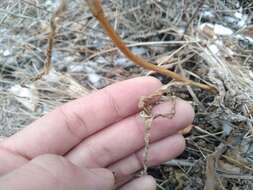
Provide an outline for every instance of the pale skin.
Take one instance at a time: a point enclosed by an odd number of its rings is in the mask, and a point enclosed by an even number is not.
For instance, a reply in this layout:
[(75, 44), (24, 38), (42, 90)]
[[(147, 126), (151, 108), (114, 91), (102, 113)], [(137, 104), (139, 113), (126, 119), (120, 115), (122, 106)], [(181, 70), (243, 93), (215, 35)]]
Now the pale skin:
[[(162, 85), (157, 79), (150, 77), (140, 77), (114, 84), (91, 94), (63, 105), (33, 123), (20, 132), (4, 140), (0, 144), (0, 185), (1, 189), (15, 190), (25, 189), (40, 190), (81, 190), (85, 189), (94, 190), (111, 190), (115, 188), (115, 185), (142, 169), (142, 158), (144, 142), (144, 132), (143, 122), (138, 115), (138, 102), (141, 96), (148, 96)], [(158, 118), (154, 121), (151, 132), (151, 141), (149, 157), (149, 165), (158, 165), (181, 154), (185, 147), (185, 142), (183, 137), (177, 132), (192, 123), (194, 115), (192, 107), (186, 102), (182, 100), (177, 100), (176, 105), (176, 114), (172, 119), (164, 118)], [(156, 190), (155, 182), (153, 178), (148, 176), (130, 181), (119, 189), (124, 190), (130, 189), (133, 190)], [(172, 106), (169, 102), (158, 105), (154, 108), (154, 112), (159, 113), (167, 113)]]

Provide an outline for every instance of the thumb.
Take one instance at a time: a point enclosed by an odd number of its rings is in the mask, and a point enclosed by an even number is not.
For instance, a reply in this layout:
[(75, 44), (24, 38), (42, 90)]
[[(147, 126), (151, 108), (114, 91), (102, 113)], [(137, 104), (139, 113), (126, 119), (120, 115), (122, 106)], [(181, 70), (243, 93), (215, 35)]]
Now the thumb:
[(73, 164), (68, 160), (63, 157), (55, 155), (44, 155), (36, 158), (29, 162), (23, 166), (5, 175), (0, 178), (0, 189), (17, 190), (77, 190), (89, 189), (90, 190), (112, 190), (114, 183), (114, 177), (111, 171), (104, 169), (82, 169), (77, 166)]

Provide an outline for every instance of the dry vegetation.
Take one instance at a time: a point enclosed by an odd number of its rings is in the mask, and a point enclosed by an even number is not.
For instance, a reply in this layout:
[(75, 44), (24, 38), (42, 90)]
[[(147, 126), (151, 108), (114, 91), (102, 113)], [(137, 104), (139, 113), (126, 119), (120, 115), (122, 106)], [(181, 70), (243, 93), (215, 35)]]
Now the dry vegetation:
[(158, 167), (151, 168), (149, 172), (155, 176), (159, 184), (159, 188), (167, 190), (174, 189), (195, 190), (227, 189), (231, 190), (244, 189), (253, 190), (253, 146), (252, 142), (253, 132), (252, 120), (253, 106), (253, 74), (252, 70), (253, 62), (253, 3), (249, 0), (232, 0), (228, 1), (204, 0), (189, 1), (185, 0), (174, 1), (170, 0), (110, 0), (102, 1), (107, 17), (114, 28), (134, 53), (145, 57), (148, 61), (174, 71), (185, 77), (194, 81), (216, 86), (218, 93), (214, 94), (204, 90), (183, 85), (159, 74), (142, 69), (134, 65), (118, 51), (111, 42), (90, 12), (84, 1), (67, 1), (67, 9), (62, 16), (56, 19), (57, 26), (52, 54), (52, 67), (49, 74), (36, 81), (30, 80), (41, 72), (46, 58), (48, 35), (50, 31), (50, 21), (58, 2), (47, 0), (0, 0), (0, 135), (9, 136), (22, 128), (35, 119), (48, 112), (58, 105), (87, 93), (91, 90), (101, 88), (114, 82), (138, 76), (152, 75), (158, 78), (165, 84), (170, 84), (170, 93), (192, 102), (196, 113), (193, 130), (186, 136), (187, 142), (187, 148), (183, 155)]

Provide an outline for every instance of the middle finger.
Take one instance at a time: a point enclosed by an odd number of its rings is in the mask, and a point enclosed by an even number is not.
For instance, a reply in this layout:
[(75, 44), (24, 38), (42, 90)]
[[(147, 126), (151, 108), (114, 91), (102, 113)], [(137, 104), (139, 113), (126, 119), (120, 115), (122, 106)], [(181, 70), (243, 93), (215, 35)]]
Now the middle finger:
[[(97, 167), (105, 167), (135, 152), (140, 149), (144, 146), (143, 135), (144, 137), (144, 128), (142, 119), (137, 115), (133, 115), (93, 135), (86, 139), (76, 147), (65, 156), (80, 167), (86, 167), (90, 168)], [(176, 112), (175, 116), (171, 119), (165, 118), (158, 118), (153, 121), (151, 132), (151, 142), (157, 141), (166, 137), (167, 136), (175, 134), (179, 130), (186, 127), (193, 121), (194, 113), (192, 107), (186, 102), (181, 100), (177, 100), (176, 105)], [(165, 114), (171, 111), (172, 103), (165, 103), (155, 107), (154, 110), (155, 113)]]

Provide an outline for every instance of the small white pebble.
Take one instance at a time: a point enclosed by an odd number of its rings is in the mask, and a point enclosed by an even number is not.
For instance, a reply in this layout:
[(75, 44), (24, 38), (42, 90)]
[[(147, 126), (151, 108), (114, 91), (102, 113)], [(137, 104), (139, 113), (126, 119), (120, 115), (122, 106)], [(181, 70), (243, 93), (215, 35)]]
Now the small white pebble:
[(74, 64), (72, 66), (71, 64), (68, 68), (68, 71), (71, 72), (83, 72), (85, 69), (86, 65), (82, 64)]
[(123, 57), (121, 58), (119, 58), (115, 60), (115, 65), (118, 65), (124, 67), (124, 68), (129, 67), (133, 65), (133, 63), (127, 59)]
[(37, 91), (32, 84), (29, 88), (23, 87), (22, 87), (19, 85), (14, 85), (16, 86), (12, 86), (9, 90), (13, 95), (15, 95), (16, 100), (20, 102), (22, 104), (27, 108), (30, 110), (34, 111), (36, 108), (38, 102)]
[(97, 63), (102, 64), (107, 64), (107, 60), (103, 57), (101, 56), (97, 58), (96, 61)]
[(182, 27), (179, 27), (177, 31), (179, 35), (183, 35), (186, 29), (184, 26), (180, 26)]
[(214, 29), (214, 33), (217, 35), (225, 36), (232, 35), (234, 33), (232, 29), (231, 31), (231, 29), (224, 26), (223, 25), (215, 24)]
[(217, 54), (219, 51), (219, 47), (218, 49), (217, 45), (213, 44), (211, 45), (208, 46), (208, 47), (210, 51), (214, 54)]
[(243, 15), (241, 12), (235, 12), (234, 15), (236, 18), (241, 19), (242, 19)]
[(214, 18), (215, 16), (213, 12), (209, 10), (205, 10), (207, 11), (204, 11), (201, 13), (202, 17), (207, 18)]
[(239, 22), (236, 24), (240, 27), (242, 27), (246, 25), (248, 20), (248, 16), (247, 15), (243, 15)]
[(43, 79), (49, 82), (58, 82), (60, 80), (59, 75), (53, 68), (51, 69), (50, 69), (49, 73), (46, 75), (42, 76)]
[(94, 73), (90, 73), (92, 74), (88, 74), (88, 79), (91, 83), (95, 85), (95, 86), (98, 85), (99, 82), (101, 78), (100, 76)]
[(11, 52), (9, 50), (5, 50), (3, 53), (3, 57), (4, 55), (6, 57), (11, 55)]
[(245, 36), (245, 39), (249, 41), (249, 43), (253, 44), (253, 38), (248, 36)]
[(141, 47), (133, 47), (132, 50), (132, 52), (138, 55), (142, 55), (146, 53), (146, 49), (145, 49)]

